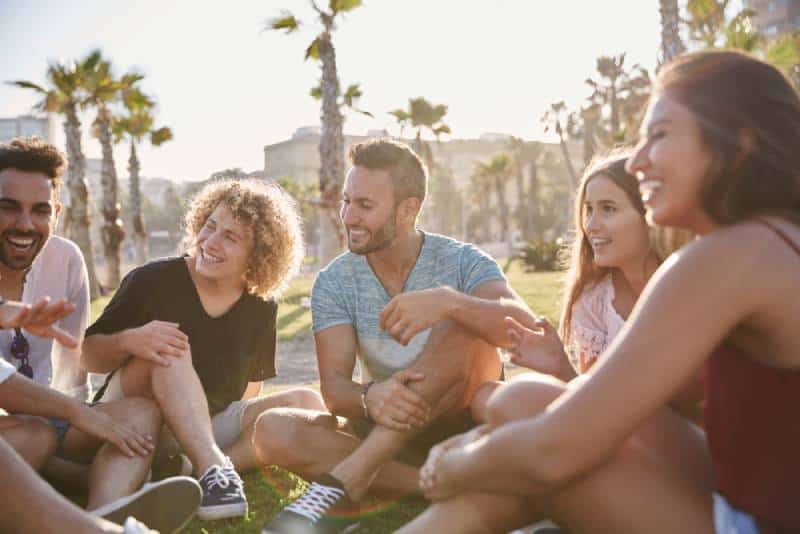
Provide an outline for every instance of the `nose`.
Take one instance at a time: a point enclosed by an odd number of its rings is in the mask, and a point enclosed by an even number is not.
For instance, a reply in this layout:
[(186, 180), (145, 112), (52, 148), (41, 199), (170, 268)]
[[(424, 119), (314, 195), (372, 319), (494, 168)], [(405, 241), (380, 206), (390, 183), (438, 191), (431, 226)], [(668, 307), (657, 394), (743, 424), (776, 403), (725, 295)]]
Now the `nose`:
[(26, 232), (32, 231), (35, 229), (30, 213), (26, 210), (20, 210), (20, 211), (15, 224), (15, 229)]
[(635, 147), (633, 152), (626, 162), (625, 168), (628, 173), (635, 176), (637, 173), (645, 171), (649, 165), (649, 145), (644, 139)]
[(600, 225), (600, 218), (596, 216), (596, 212), (593, 211), (585, 216), (584, 223), (584, 231), (586, 234), (590, 234), (599, 229)]
[(355, 223), (358, 219), (357, 214), (357, 210), (355, 210), (351, 204), (343, 203), (340, 210), (340, 216), (343, 224), (347, 225), (351, 225)]

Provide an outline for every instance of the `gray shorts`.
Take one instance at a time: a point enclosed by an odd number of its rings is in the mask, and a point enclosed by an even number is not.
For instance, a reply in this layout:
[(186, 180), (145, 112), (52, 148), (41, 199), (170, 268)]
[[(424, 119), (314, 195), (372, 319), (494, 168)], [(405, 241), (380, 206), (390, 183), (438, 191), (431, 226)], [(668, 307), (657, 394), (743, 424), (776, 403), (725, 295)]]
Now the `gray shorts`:
[[(245, 400), (235, 401), (228, 405), (222, 412), (218, 413), (211, 418), (212, 429), (215, 440), (220, 449), (224, 450), (236, 443), (242, 432), (242, 418), (248, 406), (260, 399), (253, 398)], [(116, 370), (112, 376), (100, 400), (102, 402), (108, 402), (126, 398), (121, 386), (121, 370)], [(162, 439), (160, 439), (159, 448), (163, 445), (173, 448), (163, 442), (168, 441), (171, 433), (162, 431)]]
[(713, 493), (714, 509), (714, 520), (715, 530), (717, 534), (759, 534), (759, 529), (753, 516), (735, 508), (721, 495)]

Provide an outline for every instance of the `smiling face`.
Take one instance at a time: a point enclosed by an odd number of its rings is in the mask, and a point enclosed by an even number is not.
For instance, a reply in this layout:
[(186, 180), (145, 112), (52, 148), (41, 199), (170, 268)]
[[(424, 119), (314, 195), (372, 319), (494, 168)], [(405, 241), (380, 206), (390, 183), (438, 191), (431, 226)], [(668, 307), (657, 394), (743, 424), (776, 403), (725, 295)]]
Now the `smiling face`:
[(210, 215), (197, 235), (196, 242), (195, 270), (200, 274), (219, 281), (226, 280), (237, 281), (243, 281), (248, 268), (250, 257), (253, 247), (253, 238), (252, 231), (246, 226), (234, 218), (230, 209), (223, 204), (219, 204)]
[(594, 177), (586, 184), (583, 208), (583, 229), (585, 237), (593, 251), (594, 263), (599, 267), (619, 267), (643, 262), (650, 251), (648, 227), (642, 214), (636, 209), (627, 193), (606, 176), (601, 174)]
[(361, 166), (353, 166), (346, 179), (343, 190), (343, 197), (340, 215), (347, 233), (348, 247), (351, 252), (362, 255), (382, 250), (391, 245), (397, 235), (397, 222), (398, 208), (395, 204), (392, 181), (388, 170), (369, 169)]
[(43, 173), (21, 171), (13, 168), (6, 168), (0, 172), (0, 259), (7, 269), (22, 270), (28, 269), (49, 238), (54, 226), (60, 206), (55, 202), (51, 179)]
[(649, 220), (655, 224), (687, 228), (698, 233), (706, 233), (710, 228), (712, 221), (702, 208), (701, 195), (702, 183), (711, 169), (713, 158), (702, 138), (700, 128), (694, 115), (685, 107), (665, 93), (661, 93), (651, 101), (643, 125), (642, 138), (634, 154), (628, 161), (627, 170), (639, 179), (642, 198), (647, 210)]

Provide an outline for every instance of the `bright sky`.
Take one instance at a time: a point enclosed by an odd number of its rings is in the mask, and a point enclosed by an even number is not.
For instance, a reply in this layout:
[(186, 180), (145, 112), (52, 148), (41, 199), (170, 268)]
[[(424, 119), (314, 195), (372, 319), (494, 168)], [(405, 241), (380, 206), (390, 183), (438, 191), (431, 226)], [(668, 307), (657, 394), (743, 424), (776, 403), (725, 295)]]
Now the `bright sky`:
[[(297, 127), (319, 123), (319, 104), (307, 94), (320, 75), (316, 63), (303, 61), (304, 51), (318, 25), (310, 24), (295, 35), (262, 31), (264, 21), (289, 8), (302, 20), (314, 22), (307, 0), (238, 0), (234, 2), (139, 0), (125, 3), (102, 0), (0, 0), (0, 81), (23, 79), (43, 84), (48, 60), (77, 58), (100, 46), (120, 72), (135, 68), (147, 75), (143, 88), (158, 98), (158, 124), (172, 127), (176, 139), (155, 150), (144, 146), (140, 152), (144, 176), (188, 180), (204, 179), (217, 170), (238, 166), (249, 171), (263, 168), (263, 146), (288, 139)], [(368, 129), (385, 128), (396, 134), (389, 111), (407, 105), (408, 98), (420, 96), (450, 106), (446, 120), (457, 138), (476, 137), (485, 132), (507, 133), (530, 139), (543, 137), (539, 118), (551, 102), (562, 100), (575, 107), (589, 92), (583, 81), (593, 73), (597, 55), (627, 52), (629, 64), (638, 63), (653, 69), (660, 41), (658, 0), (365, 0), (364, 5), (346, 16), (334, 36), (342, 85), (359, 82), (365, 94), (359, 105), (375, 114), (375, 119), (349, 114), (344, 132), (363, 135)], [(0, 117), (27, 114), (36, 100), (34, 94), (2, 84), (0, 88)], [(127, 146), (123, 145), (115, 152), (119, 176), (126, 176)], [(99, 143), (84, 136), (84, 150), (89, 157), (100, 157)], [(63, 134), (59, 118), (57, 142), (63, 147)], [(93, 117), (85, 116), (83, 122), (86, 130)]]

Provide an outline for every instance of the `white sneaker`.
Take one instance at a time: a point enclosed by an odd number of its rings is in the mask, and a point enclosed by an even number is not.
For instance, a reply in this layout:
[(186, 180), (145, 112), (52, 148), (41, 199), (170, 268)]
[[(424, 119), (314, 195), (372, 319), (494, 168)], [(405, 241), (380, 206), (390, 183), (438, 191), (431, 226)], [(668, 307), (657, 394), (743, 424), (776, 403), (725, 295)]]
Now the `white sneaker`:
[(91, 512), (94, 515), (118, 524), (124, 524), (131, 517), (143, 522), (149, 527), (163, 534), (167, 534), (180, 530), (196, 513), (202, 497), (202, 492), (197, 481), (189, 477), (171, 477), (158, 482), (145, 484), (139, 491), (110, 503)]

